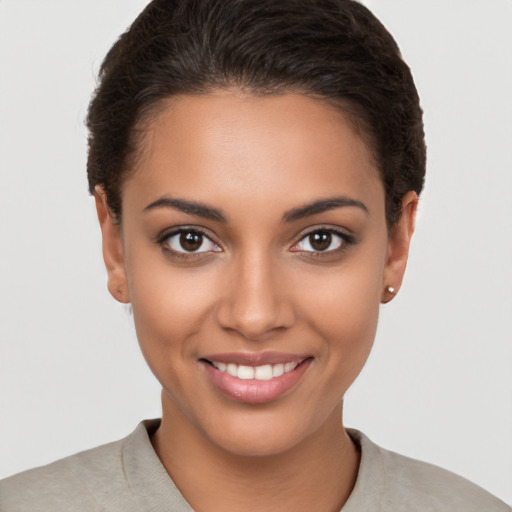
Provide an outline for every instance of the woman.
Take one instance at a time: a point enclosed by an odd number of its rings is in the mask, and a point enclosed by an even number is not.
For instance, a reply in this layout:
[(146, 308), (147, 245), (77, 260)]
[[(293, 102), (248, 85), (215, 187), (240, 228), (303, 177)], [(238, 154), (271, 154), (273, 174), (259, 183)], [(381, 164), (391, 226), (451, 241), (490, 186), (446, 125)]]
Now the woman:
[(413, 81), (390, 35), (368, 11), (355, 2), (173, 2), (153, 1), (109, 53), (101, 71), (101, 81), (89, 111), (90, 144), (88, 170), (90, 191), (95, 195), (110, 293), (120, 302), (132, 304), (137, 335), (147, 362), (162, 385), (162, 421), (144, 422), (129, 438), (6, 480), (1, 486), (1, 505), (10, 510), (275, 510), (510, 510), (506, 505), (472, 484), (445, 471), (382, 450), (360, 433), (342, 428), (343, 395), (362, 368), (373, 342), (379, 307), (396, 296), (402, 282), (426, 163), (421, 114)]

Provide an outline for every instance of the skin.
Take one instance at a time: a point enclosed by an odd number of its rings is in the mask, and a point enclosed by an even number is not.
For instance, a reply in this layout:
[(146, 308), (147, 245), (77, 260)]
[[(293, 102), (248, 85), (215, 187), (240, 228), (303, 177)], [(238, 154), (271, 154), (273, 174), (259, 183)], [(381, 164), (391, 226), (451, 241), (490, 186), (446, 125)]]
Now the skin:
[[(103, 237), (103, 251), (112, 295), (121, 302), (131, 302), (139, 342), (147, 362), (162, 385), (162, 425), (151, 440), (163, 464), (195, 511), (281, 511), (340, 510), (355, 484), (360, 455), (342, 426), (343, 396), (364, 365), (374, 341), (380, 303), (392, 299), (385, 287), (400, 288), (414, 226), (417, 197), (413, 191), (404, 196), (402, 217), (390, 230), (386, 225), (384, 189), (370, 150), (341, 112), (322, 101), (298, 94), (258, 97), (236, 91), (215, 91), (203, 96), (176, 96), (164, 103), (158, 116), (147, 122), (136, 168), (123, 185), (121, 223), (110, 216), (101, 187), (96, 190), (97, 209)], [(300, 380), (282, 396), (262, 404), (246, 404), (223, 394), (210, 380), (201, 359), (210, 354), (231, 352), (260, 353), (269, 351), (308, 355), (310, 363)], [(199, 202), (221, 211), (226, 221), (209, 219), (168, 206), (145, 208), (163, 197)], [(361, 202), (365, 206), (341, 206), (293, 220), (282, 219), (291, 211), (316, 201), (340, 196)], [(164, 237), (176, 227), (201, 229), (208, 236), (199, 253), (188, 253), (179, 245), (179, 236)], [(327, 250), (315, 251), (308, 235), (319, 230), (335, 229), (348, 239), (333, 233)]]

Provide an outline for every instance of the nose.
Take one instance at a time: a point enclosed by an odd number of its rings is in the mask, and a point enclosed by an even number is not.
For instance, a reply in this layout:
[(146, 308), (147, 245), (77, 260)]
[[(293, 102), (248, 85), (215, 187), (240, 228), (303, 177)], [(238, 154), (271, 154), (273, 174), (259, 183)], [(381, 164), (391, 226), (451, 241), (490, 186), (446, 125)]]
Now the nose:
[(217, 310), (217, 320), (221, 327), (227, 330), (235, 331), (248, 340), (261, 340), (278, 331), (282, 331), (290, 327), (295, 322), (295, 315), (292, 303), (288, 298), (289, 290), (285, 283), (277, 265), (272, 263), (271, 259), (262, 255), (255, 255), (245, 258), (230, 269), (229, 276), (225, 276), (223, 299)]

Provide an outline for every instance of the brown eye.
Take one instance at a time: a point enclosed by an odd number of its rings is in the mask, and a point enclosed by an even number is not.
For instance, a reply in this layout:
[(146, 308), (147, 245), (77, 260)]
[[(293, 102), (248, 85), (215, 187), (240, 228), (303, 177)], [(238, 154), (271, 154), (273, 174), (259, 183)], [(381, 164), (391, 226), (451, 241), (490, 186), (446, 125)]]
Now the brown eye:
[(312, 248), (316, 251), (324, 251), (329, 248), (332, 242), (332, 236), (330, 232), (320, 231), (309, 235), (309, 242)]
[(194, 252), (198, 250), (201, 246), (203, 242), (203, 235), (199, 233), (193, 232), (187, 232), (185, 233), (181, 233), (179, 241), (182, 248), (189, 252)]
[(217, 252), (221, 250), (216, 244), (205, 235), (199, 231), (190, 229), (188, 230), (182, 230), (174, 233), (162, 240), (162, 242), (170, 248), (173, 252), (185, 254), (188, 253), (194, 253)]
[(340, 248), (344, 245), (349, 242), (348, 236), (342, 234), (337, 232), (324, 229), (319, 229), (306, 235), (296, 244), (292, 250), (306, 252), (330, 252)]

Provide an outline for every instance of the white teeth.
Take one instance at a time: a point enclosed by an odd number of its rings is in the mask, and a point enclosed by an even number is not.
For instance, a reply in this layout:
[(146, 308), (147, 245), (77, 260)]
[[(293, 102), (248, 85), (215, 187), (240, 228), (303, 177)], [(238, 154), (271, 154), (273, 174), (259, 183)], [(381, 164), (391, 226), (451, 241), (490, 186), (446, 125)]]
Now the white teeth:
[(265, 366), (260, 366), (255, 368), (254, 377), (255, 379), (260, 380), (269, 380), (273, 378), (273, 370), (271, 365), (263, 365)]
[(297, 365), (297, 363), (286, 363), (284, 366), (284, 372), (286, 373), (294, 369)]
[(253, 367), (241, 365), (239, 367), (238, 365), (238, 370), (237, 375), (239, 379), (249, 380), (254, 378), (255, 373), (255, 369)]
[(284, 364), (276, 364), (278, 365), (274, 365), (272, 369), (272, 376), (274, 377), (278, 377), (284, 374), (285, 370), (284, 368)]
[(213, 366), (222, 372), (243, 380), (269, 380), (273, 378), (278, 377), (293, 370), (298, 366), (299, 362), (292, 362), (284, 364), (264, 365), (255, 367), (243, 365), (239, 365), (232, 363), (227, 364), (219, 362), (212, 362)]
[(226, 372), (230, 375), (234, 377), (237, 377), (238, 375), (238, 365), (231, 363), (227, 365)]

